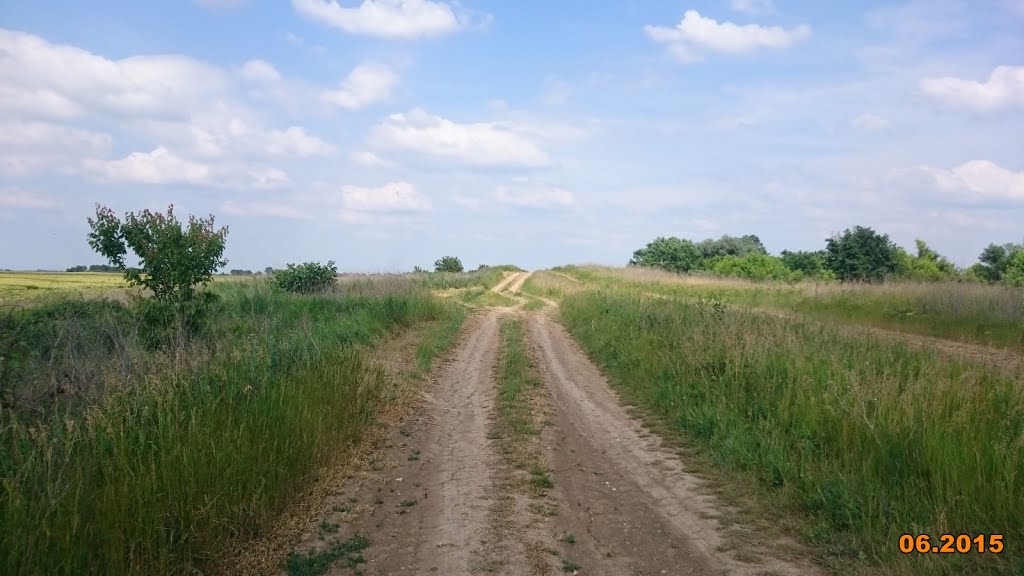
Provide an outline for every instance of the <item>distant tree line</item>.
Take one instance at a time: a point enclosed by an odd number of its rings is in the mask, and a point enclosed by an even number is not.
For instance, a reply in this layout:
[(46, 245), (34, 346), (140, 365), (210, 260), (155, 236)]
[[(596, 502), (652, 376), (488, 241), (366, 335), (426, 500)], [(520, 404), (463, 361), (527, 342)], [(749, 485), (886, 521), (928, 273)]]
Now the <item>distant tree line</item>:
[(629, 265), (655, 267), (678, 273), (705, 272), (754, 280), (796, 281), (803, 279), (837, 280), (847, 282), (878, 282), (886, 280), (903, 280), (926, 281), (958, 280), (1000, 283), (1012, 286), (1024, 286), (1024, 245), (1011, 243), (1001, 245), (991, 244), (983, 250), (977, 263), (965, 269), (959, 269), (952, 262), (929, 247), (925, 241), (918, 239), (913, 254), (892, 242), (886, 234), (880, 234), (868, 227), (856, 226), (827, 239), (825, 249), (814, 251), (782, 251), (778, 256), (770, 255), (756, 235), (728, 236), (696, 242), (675, 237), (660, 237), (634, 252)]

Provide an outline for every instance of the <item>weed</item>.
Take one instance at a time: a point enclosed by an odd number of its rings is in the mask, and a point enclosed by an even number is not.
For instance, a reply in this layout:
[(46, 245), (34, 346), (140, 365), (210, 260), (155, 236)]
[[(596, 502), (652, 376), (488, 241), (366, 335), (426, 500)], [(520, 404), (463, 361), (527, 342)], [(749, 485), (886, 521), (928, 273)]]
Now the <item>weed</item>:
[(582, 568), (580, 565), (571, 560), (562, 558), (561, 563), (561, 568), (563, 572), (571, 573), (575, 573), (579, 572)]
[(365, 562), (361, 552), (370, 546), (370, 541), (365, 535), (357, 534), (344, 541), (335, 543), (330, 548), (321, 551), (311, 550), (303, 554), (292, 552), (285, 561), (285, 569), (289, 576), (317, 576), (328, 571), (333, 564), (340, 559), (346, 567), (354, 569), (360, 564)]
[(412, 450), (408, 457), (409, 462), (410, 461), (417, 461), (421, 458), (420, 457), (421, 454), (419, 450), (413, 449), (415, 450)]
[(406, 508), (414, 506), (417, 504), (417, 500), (413, 499), (405, 499), (400, 502), (400, 506)]

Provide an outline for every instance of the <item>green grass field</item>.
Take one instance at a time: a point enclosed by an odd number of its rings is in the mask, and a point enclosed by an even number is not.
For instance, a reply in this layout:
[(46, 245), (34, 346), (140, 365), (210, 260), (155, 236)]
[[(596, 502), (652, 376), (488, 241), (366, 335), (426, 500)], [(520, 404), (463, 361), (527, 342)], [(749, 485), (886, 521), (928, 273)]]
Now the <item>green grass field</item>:
[(0, 320), (0, 471), (0, 574), (181, 574), (218, 568), (217, 561), (235, 542), (260, 535), (288, 508), (295, 495), (362, 433), (397, 384), (366, 360), (362, 349), (388, 333), (417, 325), (430, 325), (416, 352), (423, 369), (452, 341), (465, 313), (459, 305), (436, 298), (422, 284), (366, 280), (321, 296), (297, 296), (279, 292), (260, 282), (213, 283), (212, 290), (221, 297), (209, 326), (183, 349), (150, 348), (148, 327), (128, 305), (104, 299), (83, 298), (76, 290), (11, 311)]
[[(824, 321), (869, 326), (966, 342), (1003, 347), (1024, 352), (1024, 290), (1003, 286), (964, 282), (926, 283), (903, 282), (878, 285), (867, 285), (805, 282), (793, 285), (778, 283), (754, 283), (740, 280), (688, 277), (655, 270), (634, 268), (566, 267), (558, 270), (587, 282), (591, 286), (634, 286), (660, 295), (693, 300), (714, 299), (739, 307), (762, 308), (797, 314)], [(555, 290), (550, 296), (562, 295), (563, 291)]]
[[(677, 437), (708, 463), (717, 480), (753, 489), (776, 520), (795, 527), (798, 537), (839, 573), (953, 574), (974, 573), (1018, 574), (1024, 568), (1024, 550), (1011, 545), (1003, 555), (940, 557), (905, 556), (896, 551), (899, 534), (1002, 533), (1008, 542), (1024, 542), (1024, 372), (950, 357), (844, 329), (840, 321), (820, 322), (755, 313), (714, 299), (657, 297), (663, 281), (603, 281), (595, 271), (569, 270), (591, 283), (582, 287), (550, 274), (538, 275), (529, 290), (551, 297), (562, 296), (560, 319), (629, 401), (643, 407), (667, 434)], [(848, 291), (843, 297), (854, 298), (866, 292)]]

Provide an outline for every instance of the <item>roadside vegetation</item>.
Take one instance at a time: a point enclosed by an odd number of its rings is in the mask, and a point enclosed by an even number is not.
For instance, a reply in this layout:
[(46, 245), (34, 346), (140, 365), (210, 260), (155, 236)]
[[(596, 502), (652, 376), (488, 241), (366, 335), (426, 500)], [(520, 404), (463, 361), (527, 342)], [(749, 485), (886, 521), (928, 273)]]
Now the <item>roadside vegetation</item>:
[[(217, 569), (227, 550), (266, 531), (325, 466), (331, 465), (373, 420), (396, 386), (383, 369), (369, 362), (364, 351), (378, 339), (416, 325), (429, 325), (416, 353), (423, 370), (452, 342), (466, 312), (461, 305), (435, 297), (431, 280), (413, 275), (351, 278), (336, 283), (333, 273), (320, 289), (291, 291), (271, 279), (204, 284), (221, 261), (219, 248), (203, 242), (218, 238), (209, 219), (179, 223), (172, 214), (141, 213), (122, 221), (98, 208), (105, 226), (95, 231), (114, 266), (147, 295), (116, 299), (61, 292), (3, 307), (0, 313), (0, 570), (4, 574), (182, 574)], [(128, 270), (119, 239), (154, 241), (136, 269)], [(189, 262), (189, 254), (207, 259), (208, 268)], [(193, 246), (186, 255), (167, 252), (185, 245)]]
[[(570, 267), (556, 269), (594, 286), (613, 287), (633, 286), (658, 295), (697, 301), (711, 299), (742, 308), (760, 308), (798, 314), (822, 321), (869, 326), (959, 341), (997, 346), (1024, 352), (1024, 290), (1003, 285), (968, 282), (889, 282), (880, 284), (801, 282), (792, 284), (754, 282), (674, 274), (652, 269), (634, 268)], [(553, 279), (544, 280), (535, 275), (525, 288), (552, 297), (560, 297), (566, 289), (580, 289), (570, 284)], [(547, 288), (537, 288), (539, 282), (547, 282)]]
[(802, 280), (861, 282), (902, 281), (928, 282), (957, 281), (994, 283), (1018, 288), (1024, 286), (1024, 245), (1011, 243), (1001, 245), (991, 244), (983, 250), (975, 264), (965, 269), (958, 269), (952, 262), (929, 247), (925, 241), (917, 239), (913, 253), (893, 243), (888, 236), (863, 226), (855, 226), (825, 240), (825, 248), (815, 251), (782, 251), (778, 256), (770, 255), (757, 235), (729, 236), (697, 242), (675, 237), (659, 237), (634, 252), (629, 262), (631, 266), (662, 269), (670, 272), (739, 278), (756, 281), (794, 282)]
[[(688, 297), (675, 297), (659, 283), (612, 276), (605, 270), (587, 267), (560, 269), (588, 282), (581, 288), (553, 273), (535, 274), (526, 288), (553, 298), (561, 294), (560, 319), (628, 401), (641, 406), (672, 435), (677, 435), (727, 481), (730, 476), (752, 481), (762, 502), (789, 525), (838, 573), (872, 573), (880, 568), (902, 574), (1018, 573), (1024, 569), (1024, 553), (1008, 544), (1002, 554), (934, 555), (900, 555), (897, 545), (900, 534), (1003, 534), (1007, 543), (1024, 540), (1024, 443), (1024, 372), (954, 358), (844, 329), (841, 323), (822, 323), (746, 310), (709, 295), (707, 286), (673, 283), (670, 290), (690, 291)], [(873, 297), (882, 301), (891, 294), (861, 287), (837, 293), (835, 306), (857, 306), (858, 299)], [(999, 287), (978, 286), (963, 299), (986, 298)], [(752, 286), (727, 286), (735, 298)]]

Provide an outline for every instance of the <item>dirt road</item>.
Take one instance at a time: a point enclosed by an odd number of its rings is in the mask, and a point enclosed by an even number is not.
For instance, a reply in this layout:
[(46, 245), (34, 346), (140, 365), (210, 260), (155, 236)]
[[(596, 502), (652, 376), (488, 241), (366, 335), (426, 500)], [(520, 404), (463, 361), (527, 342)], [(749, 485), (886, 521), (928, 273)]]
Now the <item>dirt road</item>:
[[(321, 523), (310, 529), (303, 547), (323, 549), (329, 542), (362, 532), (371, 542), (361, 554), (366, 564), (333, 563), (329, 574), (409, 574), (463, 575), (480, 573), (514, 575), (570, 573), (602, 575), (747, 574), (815, 574), (814, 567), (780, 560), (766, 550), (745, 546), (725, 553), (726, 531), (742, 528), (722, 521), (729, 513), (703, 489), (701, 481), (685, 471), (682, 461), (625, 411), (607, 382), (547, 310), (528, 312), (519, 307), (483, 309), (467, 321), (455, 350), (436, 373), (413, 414), (395, 430), (386, 449), (366, 463), (366, 469), (341, 485)], [(499, 325), (504, 316), (517, 316), (525, 324), (528, 348), (542, 384), (538, 406), (546, 425), (541, 433), (542, 457), (554, 486), (540, 497), (509, 493), (510, 466), (491, 431), (497, 399), (496, 365), (501, 352)], [(524, 285), (530, 273), (513, 273), (495, 288), (512, 296)]]

